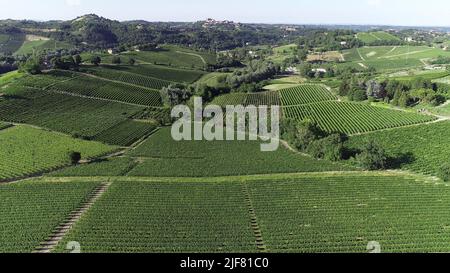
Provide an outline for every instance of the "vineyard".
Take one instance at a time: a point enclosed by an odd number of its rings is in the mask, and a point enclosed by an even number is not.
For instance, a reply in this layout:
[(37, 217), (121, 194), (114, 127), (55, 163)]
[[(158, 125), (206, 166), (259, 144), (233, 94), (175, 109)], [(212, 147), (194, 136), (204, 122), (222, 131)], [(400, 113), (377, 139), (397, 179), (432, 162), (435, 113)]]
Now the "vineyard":
[(64, 135), (23, 126), (17, 126), (0, 131), (0, 145), (3, 149), (0, 149), (0, 181), (8, 179), (50, 171), (70, 164), (68, 153), (71, 151), (76, 151), (81, 153), (84, 159), (95, 157), (114, 151), (115, 147), (106, 145), (99, 143), (74, 139)]
[(1, 130), (11, 127), (11, 125), (7, 123), (0, 122), (0, 130)]
[(196, 70), (188, 70), (152, 65), (137, 65), (133, 66), (114, 66), (109, 68), (114, 69), (121, 71), (137, 74), (144, 76), (155, 78), (171, 82), (190, 83), (194, 82), (206, 74), (205, 72)]
[(0, 185), (0, 213), (1, 217), (0, 246), (0, 252), (5, 253), (30, 253), (43, 241), (47, 239), (53, 229), (66, 219), (70, 212), (81, 204), (98, 183), (90, 182), (73, 182), (69, 183), (47, 182), (34, 182), (26, 182)]
[(128, 146), (134, 143), (145, 136), (149, 134), (156, 129), (156, 125), (152, 123), (136, 121), (132, 120), (127, 120), (109, 129), (104, 131), (97, 135), (92, 139), (102, 142), (113, 145), (122, 146)]
[(269, 92), (253, 93), (232, 93), (219, 96), (214, 99), (211, 104), (220, 106), (224, 107), (228, 105), (242, 105), (246, 106), (250, 105), (259, 106), (265, 106), (280, 105), (280, 100), (279, 93), (274, 91)]
[(118, 176), (122, 176), (127, 174), (137, 163), (132, 159), (126, 157), (117, 158), (108, 160), (74, 166), (69, 167), (65, 169), (51, 173), (50, 176), (59, 177), (87, 177)]
[(299, 86), (291, 88), (281, 90), (280, 93), (281, 99), (283, 106), (301, 105), (325, 101), (333, 101), (337, 99), (331, 92), (321, 85), (299, 85)]
[(133, 176), (170, 177), (203, 177), (260, 174), (277, 173), (285, 173), (352, 170), (351, 168), (325, 161), (318, 161), (311, 158), (293, 153), (281, 147), (276, 152), (266, 153), (260, 150), (260, 141), (187, 141), (177, 142), (172, 139), (170, 128), (163, 128), (154, 134), (141, 145), (126, 155), (144, 161), (135, 167), (128, 175)]
[(239, 184), (229, 183), (177, 183), (115, 182), (108, 191), (64, 239), (57, 250), (64, 253), (67, 242), (72, 241), (80, 242), (83, 252), (201, 252), (256, 252), (255, 239), (250, 226), (250, 220)]
[(367, 139), (374, 139), (384, 147), (390, 156), (394, 158), (408, 158), (400, 167), (416, 172), (435, 175), (440, 167), (446, 162), (450, 162), (450, 148), (448, 144), (448, 133), (450, 129), (450, 122), (441, 122), (436, 124), (424, 125), (415, 127), (398, 129), (384, 132), (375, 132), (367, 135), (350, 137), (349, 148), (359, 148)]
[(134, 73), (126, 72), (122, 70), (112, 67), (110, 68), (106, 66), (102, 66), (101, 68), (95, 67), (97, 68), (89, 68), (88, 72), (96, 76), (116, 81), (137, 85), (156, 90), (159, 90), (172, 84), (172, 82), (150, 77)]
[(269, 252), (292, 252), (315, 253), (346, 252), (365, 253), (369, 242), (376, 241), (381, 244), (383, 253), (396, 252), (449, 252), (450, 238), (448, 232), (450, 212), (447, 205), (450, 200), (450, 188), (436, 183), (429, 183), (413, 178), (403, 178), (399, 176), (367, 175), (343, 175), (309, 177), (306, 175), (299, 179), (266, 181), (249, 183), (249, 189), (262, 232), (262, 236)]
[(143, 111), (144, 108), (107, 101), (98, 100), (64, 95), (45, 91), (39, 91), (37, 92), (29, 92), (18, 97), (13, 97), (0, 101), (0, 120), (11, 122), (31, 124), (80, 137), (91, 138), (112, 127)]
[(93, 78), (85, 76), (81, 76), (73, 80), (56, 83), (49, 88), (49, 90), (81, 95), (89, 97), (93, 97), (121, 102), (136, 104), (140, 105), (157, 107), (162, 105), (160, 94), (158, 90), (150, 90), (142, 87), (103, 80), (97, 78)]
[(283, 110), (286, 117), (299, 120), (310, 119), (318, 123), (321, 128), (328, 132), (339, 132), (349, 134), (354, 134), (404, 126), (429, 122), (437, 119), (433, 116), (423, 115), (408, 112), (392, 110), (358, 103), (340, 102), (323, 102), (306, 105), (288, 107), (284, 107)]

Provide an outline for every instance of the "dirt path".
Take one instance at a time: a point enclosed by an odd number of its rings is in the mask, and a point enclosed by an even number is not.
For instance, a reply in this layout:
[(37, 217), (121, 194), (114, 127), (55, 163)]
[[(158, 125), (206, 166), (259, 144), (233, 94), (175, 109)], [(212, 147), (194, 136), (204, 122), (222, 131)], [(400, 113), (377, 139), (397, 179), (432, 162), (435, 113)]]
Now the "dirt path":
[(358, 47), (357, 49), (356, 49), (361, 59), (361, 60), (366, 61), (366, 60), (362, 55)]
[(247, 207), (251, 223), (251, 227), (253, 231), (255, 238), (256, 246), (258, 250), (258, 251), (263, 252), (267, 251), (267, 248), (264, 242), (262, 234), (255, 211), (252, 199), (246, 182), (242, 182), (242, 189)]
[(180, 51), (176, 51), (176, 53), (188, 55), (197, 57), (201, 59), (204, 65), (207, 65), (207, 62), (206, 61), (201, 55), (193, 53), (184, 52)]
[(395, 55), (385, 56), (380, 57), (380, 59), (390, 59), (392, 58), (406, 56), (411, 55), (419, 53), (427, 52), (432, 50), (434, 49), (428, 49), (426, 50), (417, 51), (413, 51), (406, 53), (399, 54)]
[(359, 63), (357, 64), (366, 69), (368, 69), (368, 67), (364, 64), (363, 63)]
[(112, 183), (102, 183), (101, 185), (95, 188), (93, 192), (90, 193), (86, 201), (77, 209), (71, 212), (67, 220), (60, 224), (53, 232), (49, 238), (38, 246), (33, 253), (49, 253), (53, 251), (57, 246), (60, 242), (80, 219), (108, 189)]

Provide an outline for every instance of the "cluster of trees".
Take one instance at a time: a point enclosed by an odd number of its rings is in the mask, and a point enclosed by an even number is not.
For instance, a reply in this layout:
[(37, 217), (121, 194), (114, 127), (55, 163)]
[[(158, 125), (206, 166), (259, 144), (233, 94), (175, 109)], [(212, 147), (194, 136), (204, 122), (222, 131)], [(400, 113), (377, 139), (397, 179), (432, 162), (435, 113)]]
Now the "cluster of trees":
[(350, 100), (359, 101), (363, 101), (369, 99), (375, 99), (382, 100), (395, 106), (404, 107), (404, 108), (421, 103), (425, 103), (434, 106), (438, 106), (446, 101), (445, 95), (448, 91), (446, 87), (437, 83), (433, 83), (429, 80), (419, 78), (409, 81), (383, 80), (382, 81), (372, 80), (356, 76), (349, 78), (343, 79), (338, 92), (342, 96), (347, 96)]
[(171, 107), (182, 104), (186, 104), (193, 94), (189, 88), (186, 88), (186, 86), (182, 84), (172, 84), (167, 87), (163, 87), (160, 91), (160, 93), (162, 100), (163, 104), (168, 107)]
[(226, 80), (227, 85), (233, 90), (236, 90), (240, 92), (251, 92), (259, 87), (255, 86), (261, 83), (263, 81), (269, 79), (281, 72), (281, 68), (277, 65), (270, 62), (256, 60), (251, 62), (244, 68), (236, 70), (233, 74), (229, 75)]
[(349, 151), (345, 148), (345, 142), (349, 139), (346, 135), (337, 133), (329, 134), (320, 129), (316, 123), (309, 120), (305, 120), (300, 122), (290, 119), (284, 120), (281, 127), (282, 137), (300, 151), (309, 154), (317, 159), (322, 159), (332, 161), (337, 161), (347, 159), (352, 156), (359, 166), (367, 170), (376, 170), (388, 168), (388, 158), (384, 149), (373, 140), (369, 140), (356, 154), (350, 155)]
[(18, 64), (20, 60), (20, 59), (15, 60), (17, 59), (15, 57), (7, 55), (0, 55), (0, 74), (6, 73), (17, 69), (18, 68)]
[(355, 32), (351, 30), (339, 30), (317, 29), (309, 29), (303, 36), (299, 38), (297, 42), (300, 48), (308, 50), (318, 49), (322, 51), (331, 51), (347, 49), (355, 47), (359, 47), (363, 45), (361, 41), (355, 38)]
[(443, 65), (450, 64), (450, 57), (444, 56), (438, 56), (437, 58), (431, 61), (431, 64), (436, 65)]

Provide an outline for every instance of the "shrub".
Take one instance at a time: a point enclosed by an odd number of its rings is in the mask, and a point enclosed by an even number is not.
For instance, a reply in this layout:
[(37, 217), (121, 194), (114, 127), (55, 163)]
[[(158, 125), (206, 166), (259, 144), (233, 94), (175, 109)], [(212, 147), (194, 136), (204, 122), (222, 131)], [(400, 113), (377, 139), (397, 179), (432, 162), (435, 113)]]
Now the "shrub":
[(440, 178), (446, 182), (449, 182), (450, 180), (450, 164), (448, 163), (446, 164), (445, 164), (439, 168), (438, 173), (439, 178)]
[(82, 157), (81, 158), (81, 153), (79, 152), (72, 151), (68, 153), (68, 156), (70, 161), (72, 165), (75, 165), (79, 163)]

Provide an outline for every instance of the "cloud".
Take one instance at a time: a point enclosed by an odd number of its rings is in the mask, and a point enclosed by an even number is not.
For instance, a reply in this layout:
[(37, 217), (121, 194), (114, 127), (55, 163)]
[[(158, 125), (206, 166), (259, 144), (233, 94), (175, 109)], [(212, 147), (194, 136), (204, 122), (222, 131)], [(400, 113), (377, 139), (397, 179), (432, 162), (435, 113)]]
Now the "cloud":
[(70, 6), (68, 7), (73, 7), (80, 6), (81, 4), (81, 0), (64, 0), (66, 1), (66, 5)]

